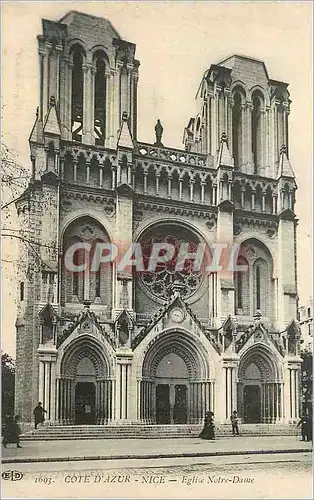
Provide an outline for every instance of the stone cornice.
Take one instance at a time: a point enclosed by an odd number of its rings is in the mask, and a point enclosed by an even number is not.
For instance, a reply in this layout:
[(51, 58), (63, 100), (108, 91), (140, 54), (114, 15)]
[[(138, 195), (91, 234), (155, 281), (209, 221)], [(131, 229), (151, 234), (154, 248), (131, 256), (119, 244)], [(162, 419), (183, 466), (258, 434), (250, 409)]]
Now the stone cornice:
[[(252, 213), (250, 210), (249, 212), (242, 210), (236, 210), (234, 214), (234, 229), (238, 226), (244, 225), (251, 226), (258, 226), (268, 228), (275, 232), (277, 231), (278, 225), (278, 219), (276, 215), (262, 213)], [(239, 235), (239, 231), (234, 233)]]
[(134, 210), (148, 210), (157, 212), (161, 213), (165, 213), (179, 215), (191, 215), (196, 217), (212, 219), (216, 220), (217, 216), (217, 207), (210, 207), (200, 204), (191, 203), (179, 201), (170, 200), (147, 196), (137, 195), (134, 205)]
[(106, 158), (107, 156), (116, 158), (116, 150), (103, 147), (104, 146), (86, 144), (77, 142), (61, 140), (60, 149), (64, 154), (68, 152), (77, 156), (81, 153), (85, 155), (89, 154), (93, 156), (94, 155)]
[(234, 171), (233, 175), (234, 177), (234, 181), (237, 180), (241, 181), (244, 183), (247, 181), (255, 182), (260, 184), (271, 185), (272, 187), (276, 187), (277, 185), (277, 180), (273, 178), (269, 177), (262, 176), (255, 174), (249, 174), (237, 171)]
[[(111, 191), (102, 189), (101, 192), (99, 190), (88, 187), (80, 186), (81, 187), (76, 186), (66, 185), (66, 188), (63, 186), (61, 193), (61, 204), (62, 210), (66, 212), (73, 209), (71, 207), (72, 205), (70, 200), (77, 200), (85, 202), (92, 202), (102, 206), (109, 217), (115, 215), (115, 208), (116, 204), (115, 193)], [(65, 206), (69, 203), (69, 207)]]

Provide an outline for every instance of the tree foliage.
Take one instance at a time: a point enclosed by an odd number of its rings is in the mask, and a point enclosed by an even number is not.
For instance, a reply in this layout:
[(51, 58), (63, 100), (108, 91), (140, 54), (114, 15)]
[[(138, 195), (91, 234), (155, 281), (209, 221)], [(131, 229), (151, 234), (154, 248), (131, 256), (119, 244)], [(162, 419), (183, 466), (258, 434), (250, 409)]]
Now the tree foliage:
[(301, 379), (302, 395), (302, 399), (303, 411), (312, 413), (313, 399), (313, 353), (308, 349), (306, 349), (301, 352), (302, 361), (301, 370)]
[(1, 196), (2, 200), (1, 207), (1, 211), (12, 205), (26, 188), (30, 179), (30, 171), (20, 164), (17, 154), (3, 143), (1, 145)]
[(14, 413), (14, 402), (15, 380), (15, 367), (14, 360), (6, 353), (2, 353), (1, 358), (2, 380), (2, 417), (9, 413)]

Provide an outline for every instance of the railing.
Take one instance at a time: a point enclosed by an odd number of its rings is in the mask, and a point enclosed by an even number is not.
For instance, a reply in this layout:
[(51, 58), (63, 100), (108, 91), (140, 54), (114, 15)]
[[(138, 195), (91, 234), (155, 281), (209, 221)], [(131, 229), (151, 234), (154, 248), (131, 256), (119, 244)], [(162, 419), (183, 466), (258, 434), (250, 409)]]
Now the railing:
[(205, 166), (212, 168), (213, 166), (213, 158), (207, 155), (199, 153), (192, 153), (177, 149), (171, 148), (161, 147), (153, 145), (146, 143), (137, 143), (135, 147), (135, 153), (142, 158), (146, 158), (164, 161), (179, 164), (183, 166), (187, 165), (192, 166), (206, 167)]

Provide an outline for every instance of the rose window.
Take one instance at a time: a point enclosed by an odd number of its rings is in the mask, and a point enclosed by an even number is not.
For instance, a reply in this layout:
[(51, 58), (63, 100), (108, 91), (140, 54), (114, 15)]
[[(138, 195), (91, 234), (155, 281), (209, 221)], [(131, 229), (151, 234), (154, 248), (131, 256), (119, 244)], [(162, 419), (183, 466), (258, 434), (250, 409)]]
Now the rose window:
[[(172, 245), (175, 249), (172, 259), (165, 262), (158, 263), (154, 272), (147, 271), (143, 272), (140, 278), (145, 287), (154, 295), (160, 298), (167, 299), (171, 294), (171, 288), (174, 283), (180, 285), (180, 292), (182, 297), (186, 298), (190, 296), (199, 288), (201, 281), (201, 275), (200, 270), (193, 271), (194, 259), (186, 259), (183, 266), (182, 270), (176, 270), (181, 243), (188, 243), (187, 252), (196, 253), (199, 242), (194, 235), (181, 229), (169, 228), (167, 231), (162, 231), (149, 235), (142, 240), (141, 244), (144, 264), (144, 268), (147, 269), (150, 261), (153, 245), (157, 243), (166, 243)], [(166, 255), (166, 250), (161, 250), (159, 256)]]

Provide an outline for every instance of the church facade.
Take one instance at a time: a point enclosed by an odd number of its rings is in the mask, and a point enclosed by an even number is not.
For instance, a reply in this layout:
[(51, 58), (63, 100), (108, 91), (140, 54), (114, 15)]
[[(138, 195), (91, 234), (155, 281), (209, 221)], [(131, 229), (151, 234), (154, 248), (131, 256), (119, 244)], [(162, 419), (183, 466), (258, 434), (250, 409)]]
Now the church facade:
[[(140, 62), (135, 57), (135, 44), (123, 40), (108, 20), (72, 11), (59, 21), (43, 20), (43, 32), (38, 37), (40, 102), (29, 140), (33, 180), (16, 204), (22, 229), (31, 243), (21, 245), (16, 367), (16, 409), (23, 422), (31, 422), (33, 408), (41, 400), (51, 423), (103, 425), (138, 422), (145, 424), (200, 424), (206, 411), (214, 411), (216, 422), (228, 422), (232, 411), (237, 410), (242, 422), (283, 424), (299, 418), (300, 384), (299, 328), (297, 322), (296, 237), (297, 220), (294, 212), (296, 184), (288, 152), (288, 120), (290, 101), (286, 83), (270, 79), (264, 62), (236, 55), (210, 67), (204, 74), (196, 97), (199, 111), (184, 128), (182, 150), (163, 145), (162, 123), (157, 122), (155, 144), (141, 142), (137, 136), (137, 88)], [(151, 269), (120, 269), (116, 261), (102, 262), (97, 270), (84, 265), (99, 245), (114, 244), (120, 251), (136, 244), (146, 266), (154, 245), (166, 242), (175, 249), (173, 257)], [(209, 272), (193, 267), (193, 253), (201, 243), (210, 249), (220, 247), (219, 268)], [(73, 257), (79, 271), (69, 272), (64, 255), (77, 244)], [(228, 266), (222, 253), (236, 247), (235, 266)], [(178, 267), (178, 250), (183, 244), (188, 256)], [(88, 259), (84, 248), (91, 250)]]

